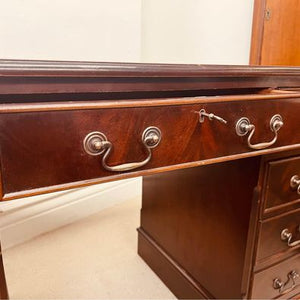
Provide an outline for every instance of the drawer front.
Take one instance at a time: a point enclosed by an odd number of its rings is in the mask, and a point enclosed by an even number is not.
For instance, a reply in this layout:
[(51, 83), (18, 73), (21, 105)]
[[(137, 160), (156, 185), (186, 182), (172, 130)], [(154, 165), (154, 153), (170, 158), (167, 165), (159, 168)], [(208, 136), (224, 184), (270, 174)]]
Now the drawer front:
[(300, 178), (300, 156), (292, 158), (270, 162), (268, 166), (266, 186), (265, 195), (265, 213), (271, 212), (291, 205), (297, 205), (297, 203), (300, 208), (300, 189), (299, 187), (300, 183), (291, 184), (292, 178)]
[(273, 218), (262, 221), (260, 225), (260, 231), (258, 243), (257, 254), (257, 261), (265, 259), (273, 255), (278, 255), (283, 252), (288, 251), (299, 251), (300, 247), (300, 210), (297, 210), (283, 216)]
[[(266, 149), (295, 144), (300, 144), (299, 121), (296, 111), (300, 112), (300, 99), (279, 99), (263, 101), (240, 101), (217, 103), (147, 107), (107, 108), (88, 110), (67, 110), (66, 105), (62, 111), (45, 111), (4, 113), (0, 114), (0, 129), (2, 192), (6, 199), (17, 197), (32, 193), (44, 191), (44, 187), (65, 185), (69, 183), (84, 184), (98, 182), (99, 178), (125, 178), (124, 173), (120, 168), (112, 171), (103, 166), (114, 166), (134, 162), (139, 164), (126, 165), (127, 167), (140, 166), (132, 171), (142, 171), (134, 174), (139, 175), (150, 174), (149, 170), (176, 165), (193, 166), (189, 163), (229, 156), (237, 159), (239, 154), (247, 154), (256, 150), (249, 147), (247, 140), (249, 133), (242, 136), (237, 135), (236, 124), (243, 117), (247, 117), (255, 126), (255, 131), (251, 139), (252, 144), (274, 141), (275, 133), (270, 128), (271, 117), (277, 114), (281, 114), (284, 124), (279, 131), (275, 142)], [(103, 133), (113, 147), (111, 151), (107, 156), (107, 149), (100, 155), (94, 156), (87, 153), (83, 145), (86, 136), (95, 131)], [(142, 143), (143, 132), (150, 126), (158, 127), (161, 133), (161, 140), (157, 147), (149, 149)], [(199, 112), (202, 108), (208, 113), (212, 113), (226, 120), (227, 124), (217, 119), (210, 120), (209, 116), (203, 116), (203, 123), (199, 123)]]
[(300, 273), (300, 254), (285, 261), (275, 265), (269, 268), (254, 275), (251, 299), (264, 299), (283, 298), (287, 299), (300, 293)]

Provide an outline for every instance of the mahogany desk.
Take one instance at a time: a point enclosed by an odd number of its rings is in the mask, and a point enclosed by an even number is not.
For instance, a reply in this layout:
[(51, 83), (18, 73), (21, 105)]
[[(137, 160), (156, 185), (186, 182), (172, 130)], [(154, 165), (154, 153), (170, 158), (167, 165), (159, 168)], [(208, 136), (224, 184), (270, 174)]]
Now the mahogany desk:
[[(300, 68), (222, 66), (133, 64), (32, 61), (0, 61), (0, 124), (1, 200), (6, 201), (32, 195), (136, 176), (144, 176), (141, 225), (138, 231), (138, 253), (178, 298), (295, 298), (300, 295), (300, 102)], [(0, 259), (0, 297), (7, 298), (4, 269)]]

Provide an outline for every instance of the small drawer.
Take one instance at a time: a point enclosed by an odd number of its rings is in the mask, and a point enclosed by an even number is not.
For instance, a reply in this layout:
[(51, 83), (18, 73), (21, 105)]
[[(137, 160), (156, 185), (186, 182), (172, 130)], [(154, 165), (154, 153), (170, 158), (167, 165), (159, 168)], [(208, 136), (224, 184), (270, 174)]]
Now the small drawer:
[(287, 208), (291, 205), (296, 205), (300, 208), (300, 157), (294, 157), (292, 158), (269, 162), (268, 165), (267, 177), (265, 193), (265, 199), (264, 212), (267, 213), (283, 208)]
[(277, 255), (288, 250), (292, 251), (294, 249), (300, 249), (300, 210), (297, 210), (285, 215), (268, 219), (261, 222), (260, 225), (260, 229), (257, 252), (257, 261), (265, 259), (273, 255)]
[(270, 299), (281, 298), (288, 299), (297, 295), (300, 291), (300, 254), (273, 266), (265, 270), (255, 274), (253, 279), (252, 292), (251, 299)]

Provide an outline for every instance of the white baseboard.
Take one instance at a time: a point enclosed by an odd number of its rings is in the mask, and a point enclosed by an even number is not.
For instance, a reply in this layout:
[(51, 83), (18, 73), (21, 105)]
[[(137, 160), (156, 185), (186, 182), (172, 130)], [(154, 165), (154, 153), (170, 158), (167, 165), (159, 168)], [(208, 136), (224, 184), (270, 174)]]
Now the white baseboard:
[(98, 212), (106, 208), (135, 197), (141, 197), (141, 178), (135, 178), (109, 183), (101, 184), (83, 188), (32, 197), (1, 203), (0, 208), (0, 225), (1, 241), (3, 249), (12, 247), (34, 238), (40, 235), (76, 221)]

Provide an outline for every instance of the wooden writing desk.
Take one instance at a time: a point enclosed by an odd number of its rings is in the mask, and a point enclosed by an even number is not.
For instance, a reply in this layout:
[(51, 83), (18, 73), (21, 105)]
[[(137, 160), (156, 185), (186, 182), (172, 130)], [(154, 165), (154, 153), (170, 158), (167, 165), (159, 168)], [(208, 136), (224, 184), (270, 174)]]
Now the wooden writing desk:
[[(141, 225), (138, 231), (138, 253), (178, 298), (292, 298), (300, 295), (300, 130), (300, 68), (249, 67), (184, 65), (125, 64), (29, 61), (0, 61), (0, 102), (1, 200), (6, 201), (32, 195), (136, 176), (144, 176)], [(2, 259), (0, 255), (0, 298), (8, 298)]]

